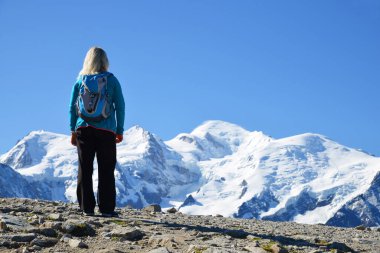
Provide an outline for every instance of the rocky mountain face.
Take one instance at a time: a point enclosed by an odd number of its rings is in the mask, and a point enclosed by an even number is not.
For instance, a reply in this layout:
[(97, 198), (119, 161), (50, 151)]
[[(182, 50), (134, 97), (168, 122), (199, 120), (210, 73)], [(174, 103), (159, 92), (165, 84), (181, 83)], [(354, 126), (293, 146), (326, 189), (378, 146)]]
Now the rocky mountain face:
[(1, 196), (6, 197), (17, 197), (38, 198), (39, 196), (38, 192), (33, 186), (33, 184), (31, 184), (21, 175), (10, 167), (4, 164), (0, 164), (0, 188)]
[(348, 202), (334, 214), (334, 216), (328, 220), (326, 224), (330, 225), (346, 227), (350, 227), (362, 225), (369, 226), (379, 226), (380, 222), (380, 210), (379, 206), (380, 200), (380, 172), (375, 177), (370, 186), (368, 190)]
[(301, 253), (334, 252), (378, 252), (380, 248), (380, 233), (379, 229), (361, 227), (351, 228), (341, 228), (322, 225), (310, 225), (291, 222), (278, 222), (229, 218), (217, 216), (186, 215), (173, 209), (163, 212), (159, 205), (149, 205), (142, 209), (124, 208), (117, 208), (118, 217), (108, 218), (103, 217), (97, 213), (90, 217), (82, 215), (75, 204), (65, 202), (36, 200), (28, 199), (0, 198), (0, 252), (84, 252), (107, 253), (140, 252), (159, 253), (174, 253), (178, 252), (191, 253), (241, 253), (245, 252), (258, 253)]
[[(124, 141), (118, 145), (118, 161), (116, 169), (117, 204), (122, 207), (128, 205), (138, 209), (151, 204), (159, 204), (164, 208), (176, 207), (183, 213), (198, 215), (213, 215), (217, 214), (229, 217), (278, 221), (293, 221), (312, 224), (318, 223), (341, 226), (355, 226), (362, 224), (369, 226), (380, 226), (380, 201), (379, 184), (380, 158), (374, 157), (360, 151), (343, 146), (319, 134), (305, 134), (279, 139), (274, 139), (258, 131), (251, 132), (231, 123), (209, 120), (189, 133), (183, 133), (168, 141), (163, 141), (157, 136), (138, 126), (133, 127), (124, 133)], [(18, 142), (16, 146), (0, 157), (1, 173), (12, 168), (17, 178), (13, 180), (3, 180), (0, 196), (19, 196), (74, 202), (76, 198), (77, 156), (75, 147), (70, 145), (68, 136), (41, 131), (37, 131), (30, 134)], [(29, 185), (28, 195), (23, 195), (19, 192), (4, 190), (11, 189), (13, 184)], [(97, 166), (95, 163), (94, 180), (94, 188), (97, 184)]]

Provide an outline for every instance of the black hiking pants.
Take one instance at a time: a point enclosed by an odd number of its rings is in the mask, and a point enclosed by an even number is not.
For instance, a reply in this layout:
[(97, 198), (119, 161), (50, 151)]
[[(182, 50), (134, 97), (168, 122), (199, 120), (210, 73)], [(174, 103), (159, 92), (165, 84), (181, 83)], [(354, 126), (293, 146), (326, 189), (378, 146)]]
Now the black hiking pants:
[(100, 213), (109, 213), (114, 212), (116, 196), (114, 171), (116, 163), (116, 149), (115, 134), (111, 132), (90, 127), (77, 129), (77, 139), (78, 161), (79, 166), (78, 168), (77, 197), (81, 210), (87, 213), (93, 213), (96, 205), (93, 189), (93, 183), (92, 176), (94, 167), (93, 166), (95, 154), (97, 158), (98, 168), (98, 186), (97, 201)]

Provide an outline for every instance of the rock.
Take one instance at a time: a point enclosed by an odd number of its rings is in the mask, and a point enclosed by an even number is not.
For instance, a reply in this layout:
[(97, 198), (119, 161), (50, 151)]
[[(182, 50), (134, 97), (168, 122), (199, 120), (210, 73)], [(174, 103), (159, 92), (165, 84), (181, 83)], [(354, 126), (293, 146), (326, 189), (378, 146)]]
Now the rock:
[(101, 235), (103, 238), (112, 238), (112, 236), (111, 232), (102, 232)]
[(38, 222), (39, 224), (43, 224), (45, 222), (45, 218), (41, 216), (39, 217), (38, 218)]
[(71, 238), (72, 240), (72, 236), (69, 234), (65, 234), (61, 237), (60, 241), (63, 242), (67, 242), (68, 243)]
[(121, 228), (117, 228), (113, 230), (110, 232), (112, 237), (119, 237), (125, 240), (132, 241), (134, 241), (141, 240), (145, 234), (145, 233), (138, 229), (122, 227)]
[(84, 221), (76, 220), (68, 220), (63, 224), (62, 228), (64, 232), (70, 234), (74, 236), (80, 237), (87, 236), (94, 236), (95, 234), (95, 230), (88, 224)]
[(30, 242), (37, 237), (35, 233), (29, 233), (25, 234), (20, 233), (20, 234), (2, 235), (0, 235), (0, 239), (3, 239), (12, 241), (17, 242)]
[(44, 248), (45, 247), (51, 247), (58, 243), (58, 239), (54, 238), (45, 238), (39, 239), (41, 238), (35, 238), (32, 242), (31, 240), (31, 245), (36, 245)]
[[(222, 248), (210, 247), (203, 251), (200, 252), (205, 253), (239, 253), (242, 251), (231, 250), (233, 249)], [(194, 252), (197, 253), (197, 251)]]
[(49, 237), (57, 237), (58, 235), (57, 231), (51, 228), (40, 228), (38, 229), (37, 229), (33, 232)]
[(2, 232), (7, 230), (7, 226), (5, 221), (1, 220), (0, 221), (0, 231), (2, 231)]
[(168, 213), (176, 213), (177, 212), (176, 208), (172, 207), (173, 208), (168, 209), (167, 212)]
[(154, 247), (172, 247), (175, 242), (173, 236), (167, 235), (154, 235), (150, 237), (148, 241), (148, 244)]
[(8, 230), (10, 230), (14, 232), (22, 232), (28, 229), (32, 229), (33, 227), (24, 219), (20, 217), (16, 217), (8, 214), (0, 214), (0, 217), (6, 225)]
[(242, 249), (246, 250), (245, 251), (253, 253), (268, 253), (267, 251), (261, 248), (256, 246), (257, 245), (248, 245)]
[(103, 249), (95, 251), (95, 253), (124, 253), (124, 252), (117, 249)]
[(170, 253), (170, 251), (165, 247), (159, 247), (161, 248), (154, 249), (148, 252), (149, 253)]
[(275, 243), (276, 244), (273, 244), (270, 248), (271, 252), (274, 253), (288, 253), (288, 251), (279, 245)]
[(44, 222), (40, 227), (45, 228), (50, 228), (56, 230), (61, 230), (62, 228), (62, 222), (58, 222), (46, 221), (48, 222)]
[(161, 206), (156, 204), (152, 204), (154, 205), (150, 205), (143, 208), (144, 211), (153, 212), (161, 212), (162, 210), (161, 211)]
[(354, 252), (353, 249), (352, 249), (345, 244), (343, 243), (337, 242), (333, 242), (327, 246), (328, 249), (333, 250), (335, 249), (336, 250), (344, 252)]
[(367, 228), (365, 226), (361, 225), (354, 228), (361, 231), (363, 231)]
[(50, 220), (57, 221), (62, 221), (63, 219), (63, 218), (62, 214), (58, 213), (53, 213), (55, 214), (49, 214), (47, 218)]
[(27, 247), (23, 247), (21, 251), (21, 253), (29, 253), (30, 252)]
[(202, 251), (206, 250), (206, 247), (203, 247), (194, 245), (190, 245), (186, 252), (187, 253), (204, 252)]
[(32, 252), (39, 252), (43, 249), (41, 247), (37, 245), (34, 245), (29, 248)]
[(251, 241), (248, 245), (243, 248), (243, 250), (250, 252), (257, 253), (268, 253), (267, 251), (259, 247), (259, 243), (256, 241), (252, 242)]
[(82, 240), (74, 239), (70, 239), (68, 242), (70, 247), (73, 248), (88, 248), (88, 245), (81, 241)]

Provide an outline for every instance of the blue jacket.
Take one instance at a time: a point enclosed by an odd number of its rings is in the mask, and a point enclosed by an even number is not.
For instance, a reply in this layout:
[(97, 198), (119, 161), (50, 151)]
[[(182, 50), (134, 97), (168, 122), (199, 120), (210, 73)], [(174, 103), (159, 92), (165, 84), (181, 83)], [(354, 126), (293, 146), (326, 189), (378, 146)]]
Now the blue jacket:
[(87, 122), (82, 119), (77, 113), (76, 102), (79, 94), (79, 90), (82, 83), (82, 76), (79, 76), (77, 81), (74, 85), (72, 91), (70, 105), (70, 125), (71, 131), (76, 131), (77, 128), (91, 126), (100, 129), (111, 131), (117, 134), (123, 134), (124, 128), (125, 108), (125, 104), (120, 84), (116, 77), (112, 75), (109, 75), (107, 84), (109, 97), (111, 98), (111, 111), (111, 115), (106, 119), (102, 121), (98, 122)]

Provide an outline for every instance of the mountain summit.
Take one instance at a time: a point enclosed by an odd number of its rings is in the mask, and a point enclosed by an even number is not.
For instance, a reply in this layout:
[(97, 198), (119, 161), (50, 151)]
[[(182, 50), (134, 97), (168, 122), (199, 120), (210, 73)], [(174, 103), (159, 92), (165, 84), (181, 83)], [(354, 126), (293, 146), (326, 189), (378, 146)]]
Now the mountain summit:
[[(121, 206), (130, 205), (137, 208), (141, 208), (149, 204), (159, 204), (168, 208), (173, 206), (188, 214), (218, 214), (231, 217), (280, 221), (294, 221), (302, 223), (326, 223), (331, 225), (352, 226), (363, 224), (369, 226), (380, 226), (380, 194), (378, 190), (380, 165), (380, 158), (374, 157), (362, 152), (339, 144), (322, 135), (309, 133), (278, 139), (274, 139), (258, 131), (251, 132), (237, 125), (221, 121), (207, 121), (189, 133), (181, 133), (171, 140), (163, 141), (156, 135), (136, 125), (124, 132), (124, 141), (118, 145), (118, 161), (116, 169), (117, 204)], [(41, 131), (35, 131), (23, 138), (8, 152), (0, 157), (0, 172), (10, 174), (9, 169), (13, 168), (14, 175), (7, 177), (12, 179), (1, 183), (12, 185), (16, 183), (29, 190), (28, 185), (33, 185), (27, 196), (52, 200), (76, 201), (76, 186), (77, 160), (76, 149), (70, 145), (68, 136)], [(13, 195), (21, 198), (25, 191), (4, 191), (9, 187), (3, 186), (0, 190), (0, 197)], [(97, 173), (95, 164), (94, 181), (97, 186)]]

